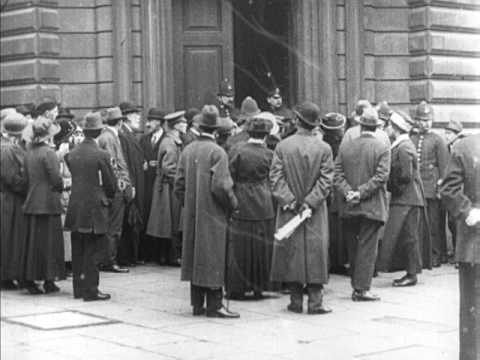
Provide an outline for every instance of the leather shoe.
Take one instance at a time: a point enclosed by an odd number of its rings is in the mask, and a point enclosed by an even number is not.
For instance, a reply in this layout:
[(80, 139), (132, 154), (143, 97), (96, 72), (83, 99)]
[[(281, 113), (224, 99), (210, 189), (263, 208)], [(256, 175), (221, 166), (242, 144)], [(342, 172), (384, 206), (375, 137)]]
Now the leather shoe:
[(103, 301), (108, 300), (111, 298), (110, 294), (105, 294), (99, 291), (96, 294), (92, 295), (84, 295), (83, 300), (86, 301)]
[(324, 314), (331, 313), (332, 311), (331, 309), (327, 308), (322, 306), (322, 307), (312, 309), (308, 309), (308, 314), (314, 315), (319, 314)]
[(379, 301), (380, 299), (381, 298), (374, 294), (373, 294), (369, 291), (362, 291), (354, 290), (352, 294), (352, 300), (358, 302), (375, 301)]
[(206, 311), (205, 307), (193, 307), (193, 316), (200, 316), (205, 314), (206, 312)]
[(127, 268), (120, 267), (119, 265), (115, 264), (107, 267), (105, 267), (101, 270), (105, 272), (122, 273), (129, 273), (129, 269)]
[(61, 289), (57, 286), (55, 284), (53, 281), (45, 281), (43, 287), (46, 294), (50, 293), (59, 292), (60, 290)]
[(1, 289), (4, 290), (16, 290), (18, 289), (17, 285), (12, 281), (14, 280), (2, 280), (1, 283)]
[(43, 294), (43, 291), (39, 288), (37, 284), (35, 284), (32, 280), (31, 284), (30, 282), (25, 285), (25, 287), (29, 293), (29, 294), (36, 295)]
[(206, 314), (207, 317), (218, 318), (235, 319), (240, 317), (239, 313), (232, 312), (228, 310), (223, 306), (222, 307), (214, 311), (207, 311)]
[(291, 312), (297, 313), (301, 313), (303, 312), (303, 308), (301, 306), (297, 306), (292, 304), (290, 304), (287, 306), (287, 310)]
[(417, 277), (415, 276), (410, 275), (406, 275), (399, 279), (395, 279), (393, 282), (393, 287), (402, 287), (413, 286), (417, 284)]

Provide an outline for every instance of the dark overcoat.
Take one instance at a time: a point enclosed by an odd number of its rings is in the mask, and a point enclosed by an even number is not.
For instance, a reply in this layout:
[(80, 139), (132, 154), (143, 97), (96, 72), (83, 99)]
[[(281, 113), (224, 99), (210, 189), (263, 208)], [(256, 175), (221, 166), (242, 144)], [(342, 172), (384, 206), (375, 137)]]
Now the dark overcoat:
[(128, 169), (132, 184), (135, 188), (135, 192), (134, 203), (142, 220), (142, 224), (137, 224), (143, 226), (144, 212), (144, 169), (145, 157), (141, 145), (132, 130), (131, 130), (124, 125), (119, 132), (119, 136), (120, 142)]
[(313, 210), (312, 218), (308, 219), (294, 232), (290, 238), (274, 244), (271, 275), (271, 279), (275, 281), (325, 284), (328, 280), (328, 241), (329, 243), (327, 201), (333, 181), (333, 161), (330, 146), (308, 131), (299, 128), (297, 133), (281, 141), (276, 147), (270, 171), (270, 181), (273, 195), (278, 204), (276, 222), (277, 230), (295, 216), (294, 212), (282, 210), (282, 207), (295, 201), (300, 204), (306, 202)]
[(62, 215), (62, 206), (60, 198), (63, 187), (63, 181), (60, 171), (60, 163), (53, 148), (44, 143), (32, 144), (28, 151), (25, 158), (25, 168), (28, 180), (28, 191), (24, 205), (24, 213), (35, 215)]
[(237, 201), (233, 191), (233, 182), (228, 167), (228, 157), (224, 150), (215, 143), (214, 139), (202, 134), (197, 140), (187, 146), (181, 154), (175, 181), (175, 192), (184, 206), (182, 262), (182, 280), (190, 281), (195, 285), (207, 287), (220, 287), (224, 285), (225, 275), (226, 240), (228, 215), (237, 205)]
[(82, 143), (77, 146), (69, 153), (65, 157), (65, 161), (69, 169), (72, 176), (72, 182), (71, 193), (64, 226), (71, 231), (86, 233), (105, 234), (108, 228), (110, 199), (114, 196), (116, 189), (116, 178), (110, 163), (110, 156), (106, 151), (102, 150), (92, 138), (86, 138)]
[(448, 164), (446, 174), (441, 189), (441, 195), (444, 204), (450, 212), (457, 220), (457, 230), (456, 261), (475, 264), (480, 264), (480, 224), (473, 226), (467, 226), (465, 220), (472, 208), (480, 208), (480, 134), (468, 136), (459, 142), (453, 147), (451, 159)]
[(22, 260), (25, 250), (25, 219), (22, 208), (27, 187), (27, 183), (25, 173), (23, 167), (25, 152), (19, 145), (15, 144), (10, 140), (1, 136), (0, 140), (0, 238), (1, 252), (0, 273), (1, 279), (8, 280), (19, 279), (22, 272)]
[(151, 236), (162, 238), (173, 238), (180, 231), (180, 218), (181, 208), (180, 203), (174, 194), (174, 186), (175, 176), (180, 155), (182, 148), (182, 141), (169, 131), (162, 140), (158, 150), (158, 162), (157, 173), (153, 189), (151, 212), (148, 221), (146, 233)]
[(144, 208), (145, 228), (147, 225), (151, 207), (152, 201), (153, 188), (157, 170), (157, 158), (159, 145), (165, 134), (163, 131), (162, 134), (158, 140), (153, 145), (152, 141), (152, 137), (153, 133), (149, 133), (142, 136), (140, 140), (140, 144), (143, 150), (144, 155), (147, 163), (147, 168), (144, 172)]
[[(387, 219), (388, 215), (387, 192), (387, 183), (389, 176), (391, 159), (390, 150), (390, 146), (380, 140), (372, 133), (368, 132), (363, 132), (361, 136), (340, 145), (340, 147), (335, 166), (335, 186), (339, 190), (341, 197), (341, 203), (340, 212), (343, 217), (352, 217), (359, 216), (384, 223)], [(350, 190), (360, 191), (360, 202), (355, 204), (345, 202), (345, 197)]]

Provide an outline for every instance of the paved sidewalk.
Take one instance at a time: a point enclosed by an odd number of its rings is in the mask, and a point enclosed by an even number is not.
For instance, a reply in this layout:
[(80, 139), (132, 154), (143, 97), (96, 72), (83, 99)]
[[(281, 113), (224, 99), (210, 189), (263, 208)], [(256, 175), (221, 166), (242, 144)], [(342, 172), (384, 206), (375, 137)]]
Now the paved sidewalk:
[(325, 302), (335, 312), (321, 316), (290, 313), (286, 311), (289, 296), (275, 294), (263, 301), (230, 302), (231, 309), (241, 313), (240, 320), (209, 319), (191, 316), (188, 283), (179, 282), (179, 269), (154, 266), (143, 266), (132, 269), (131, 274), (113, 274), (101, 273), (101, 290), (112, 294), (112, 300), (105, 302), (85, 302), (73, 299), (70, 281), (59, 282), (62, 292), (51, 295), (32, 296), (23, 291), (8, 291), (1, 294), (1, 360), (42, 359), (137, 359), (141, 360), (160, 359), (284, 360), (291, 359), (312, 359), (404, 360), (408, 359), (437, 360), (458, 360), (458, 275), (452, 265), (422, 273), (418, 286), (410, 288), (392, 289), (391, 280), (400, 274), (382, 274), (374, 280), (373, 289), (383, 300), (377, 303), (355, 303), (350, 300), (351, 291), (348, 278), (333, 275), (326, 289)]

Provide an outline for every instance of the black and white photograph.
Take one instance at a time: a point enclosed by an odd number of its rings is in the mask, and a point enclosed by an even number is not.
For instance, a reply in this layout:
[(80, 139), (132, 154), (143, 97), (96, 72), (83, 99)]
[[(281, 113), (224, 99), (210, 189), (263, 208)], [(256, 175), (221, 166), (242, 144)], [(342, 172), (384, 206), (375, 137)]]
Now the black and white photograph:
[(9, 360), (480, 360), (480, 0), (0, 0), (0, 359)]

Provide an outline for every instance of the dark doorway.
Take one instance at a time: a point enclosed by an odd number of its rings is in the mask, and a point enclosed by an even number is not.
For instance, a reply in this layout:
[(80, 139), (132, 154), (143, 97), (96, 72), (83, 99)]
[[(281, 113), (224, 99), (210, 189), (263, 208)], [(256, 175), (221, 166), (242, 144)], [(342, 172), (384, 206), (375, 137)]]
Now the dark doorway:
[(292, 83), (292, 61), (293, 57), (290, 50), (292, 22), (292, 15), (291, 2), (287, 0), (232, 0), (234, 17), (234, 64), (235, 86), (235, 99), (237, 107), (246, 96), (251, 96), (257, 101), (261, 109), (267, 109), (266, 94), (269, 87), (274, 86), (280, 87), (284, 100), (287, 105), (292, 101), (292, 91), (294, 87)]

